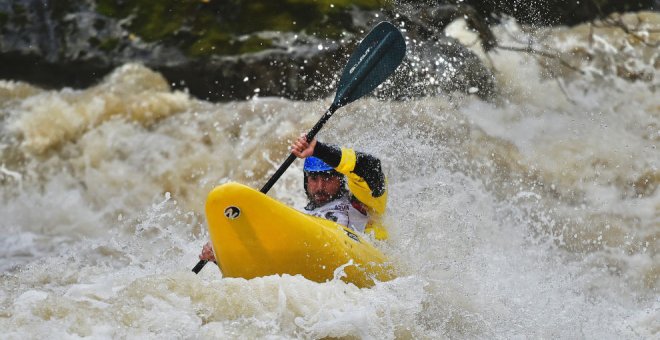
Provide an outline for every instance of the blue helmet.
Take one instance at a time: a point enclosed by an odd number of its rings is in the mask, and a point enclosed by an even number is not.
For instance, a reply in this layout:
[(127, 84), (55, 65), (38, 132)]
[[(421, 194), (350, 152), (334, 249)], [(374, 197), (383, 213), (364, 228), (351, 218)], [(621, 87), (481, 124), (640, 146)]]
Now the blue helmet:
[(334, 170), (334, 168), (330, 166), (317, 157), (310, 156), (305, 159), (304, 166), (304, 171), (307, 172), (324, 172)]

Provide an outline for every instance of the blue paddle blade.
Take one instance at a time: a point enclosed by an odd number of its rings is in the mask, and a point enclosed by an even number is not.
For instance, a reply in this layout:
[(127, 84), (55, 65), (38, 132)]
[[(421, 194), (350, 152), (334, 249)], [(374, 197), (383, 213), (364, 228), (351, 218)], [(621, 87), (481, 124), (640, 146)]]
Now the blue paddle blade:
[(405, 40), (401, 33), (395, 26), (388, 22), (381, 22), (363, 39), (351, 56), (343, 71), (332, 106), (338, 108), (352, 102), (370, 92), (394, 72), (404, 57), (406, 50)]

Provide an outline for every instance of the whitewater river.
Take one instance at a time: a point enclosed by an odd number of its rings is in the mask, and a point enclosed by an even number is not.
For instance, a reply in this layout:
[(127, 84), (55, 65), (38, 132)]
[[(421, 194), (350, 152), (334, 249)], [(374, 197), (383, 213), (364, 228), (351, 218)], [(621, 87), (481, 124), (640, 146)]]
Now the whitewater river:
[[(318, 284), (297, 276), (275, 276), (252, 279), (222, 278), (216, 265), (208, 264), (198, 276), (190, 272), (207, 237), (203, 207), (208, 190), (231, 179), (259, 189), (286, 156), (289, 141), (312, 126), (329, 105), (332, 98), (309, 102), (257, 97), (241, 102), (210, 103), (173, 90), (162, 75), (134, 63), (118, 68), (97, 85), (84, 89), (43, 90), (28, 83), (0, 80), (0, 339), (38, 338), (324, 338), (537, 338), (644, 339), (660, 337), (660, 170), (660, 87), (658, 50), (615, 29), (598, 31), (589, 39), (587, 28), (539, 30), (553, 49), (567, 52), (566, 59), (583, 72), (541, 64), (533, 54), (503, 51), (488, 54), (496, 70), (500, 96), (489, 102), (472, 95), (447, 95), (398, 101), (364, 98), (339, 110), (318, 136), (322, 140), (370, 152), (380, 157), (389, 180), (388, 223), (391, 239), (378, 245), (397, 266), (399, 278), (364, 290), (338, 280)], [(303, 205), (302, 162), (297, 160), (268, 194), (291, 205)], [(510, 22), (497, 27), (498, 38), (509, 46), (530, 36)], [(649, 15), (658, 32), (660, 16)], [(469, 41), (470, 34), (453, 33)]]

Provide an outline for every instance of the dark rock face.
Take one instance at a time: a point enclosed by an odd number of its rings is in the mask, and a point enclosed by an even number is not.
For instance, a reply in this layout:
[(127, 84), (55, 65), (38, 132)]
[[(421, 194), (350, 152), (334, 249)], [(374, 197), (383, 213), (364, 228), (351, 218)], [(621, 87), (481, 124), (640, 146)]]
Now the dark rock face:
[(47, 87), (86, 87), (96, 82), (116, 67), (129, 62), (138, 62), (163, 74), (175, 89), (184, 87), (197, 97), (212, 100), (240, 100), (256, 95), (308, 100), (330, 95), (334, 90), (334, 83), (354, 46), (377, 21), (389, 20), (405, 28), (409, 51), (406, 61), (394, 77), (375, 94), (404, 98), (457, 91), (476, 94), (489, 99), (496, 91), (493, 75), (469, 49), (443, 34), (443, 28), (457, 18), (465, 18), (469, 26), (479, 34), (483, 48), (488, 50), (497, 44), (487, 24), (493, 15), (510, 14), (522, 21), (542, 24), (572, 23), (617, 10), (629, 10), (653, 7), (653, 0), (625, 2), (611, 0), (489, 1), (399, 1), (394, 8), (391, 1), (380, 0), (336, 1), (279, 1), (79, 0), (7, 0), (0, 2), (0, 79), (16, 79)]
[(417, 43), (410, 44), (407, 59), (400, 73), (414, 75), (410, 77), (399, 77), (390, 94), (396, 97), (411, 97), (433, 95), (457, 91), (466, 93), (475, 94), (484, 99), (489, 99), (496, 94), (495, 81), (493, 74), (472, 51), (461, 44), (458, 40), (448, 37), (444, 33), (445, 27), (458, 18), (464, 18), (470, 27), (479, 35), (483, 49), (487, 51), (496, 46), (495, 37), (479, 13), (469, 6), (440, 5), (421, 5), (415, 4), (400, 4), (395, 11), (389, 11), (388, 15), (394, 18), (405, 28), (408, 39)]

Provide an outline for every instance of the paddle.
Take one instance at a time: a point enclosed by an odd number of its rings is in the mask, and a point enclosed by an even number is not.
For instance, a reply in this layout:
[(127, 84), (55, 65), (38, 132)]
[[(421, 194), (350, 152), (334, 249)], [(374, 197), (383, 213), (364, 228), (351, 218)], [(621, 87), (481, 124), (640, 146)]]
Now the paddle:
[[(312, 140), (336, 110), (356, 100), (370, 92), (394, 72), (404, 57), (406, 48), (404, 39), (401, 33), (395, 26), (388, 22), (381, 22), (362, 40), (350, 57), (344, 69), (338, 85), (336, 95), (332, 104), (306, 136), (308, 142)], [(265, 195), (275, 183), (292, 163), (297, 158), (292, 152), (260, 191)], [(201, 259), (193, 269), (196, 274), (203, 268), (207, 261)]]

